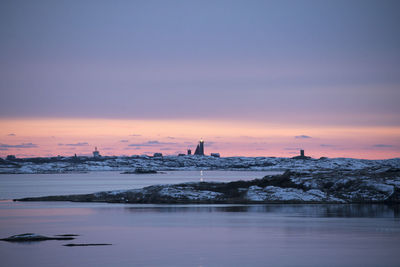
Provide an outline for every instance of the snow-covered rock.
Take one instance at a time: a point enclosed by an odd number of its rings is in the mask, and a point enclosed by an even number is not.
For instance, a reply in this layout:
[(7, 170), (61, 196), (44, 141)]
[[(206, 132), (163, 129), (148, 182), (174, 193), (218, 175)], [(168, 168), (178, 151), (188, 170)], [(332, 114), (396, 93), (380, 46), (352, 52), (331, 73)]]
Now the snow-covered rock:
[(263, 188), (256, 186), (251, 186), (247, 192), (246, 197), (249, 200), (259, 202), (263, 202), (267, 201), (272, 202), (322, 202), (342, 202), (341, 200), (334, 198), (328, 197), (326, 193), (321, 191), (317, 189), (312, 189), (305, 191), (301, 189), (293, 188), (282, 188), (274, 186), (268, 186)]
[(205, 190), (199, 191), (189, 187), (165, 187), (158, 192), (162, 196), (170, 197), (174, 199), (179, 199), (202, 200), (211, 200), (223, 196), (223, 194), (221, 193)]
[(27, 233), (23, 234), (15, 235), (5, 238), (1, 239), (0, 240), (4, 241), (13, 242), (32, 242), (37, 241), (56, 240), (73, 240), (75, 235), (60, 235), (52, 237), (44, 236), (45, 235), (40, 235), (33, 233)]
[(95, 171), (131, 171), (136, 168), (151, 169), (160, 171), (175, 170), (242, 170), (275, 171), (294, 170), (307, 174), (314, 172), (321, 172), (335, 170), (342, 170), (353, 171), (367, 169), (371, 169), (378, 173), (384, 173), (392, 169), (400, 168), (400, 158), (385, 160), (369, 160), (345, 158), (319, 159), (304, 159), (299, 160), (288, 158), (256, 157), (223, 157), (219, 158), (208, 156), (165, 156), (161, 158), (143, 156), (121, 157), (104, 157), (96, 159), (90, 157), (50, 158), (17, 159), (12, 161), (4, 160), (0, 161), (0, 173), (55, 173), (72, 172)]
[(101, 192), (83, 195), (56, 196), (22, 199), (26, 201), (79, 201), (125, 203), (275, 203), (279, 202), (288, 203), (400, 203), (400, 169), (389, 169), (384, 172), (377, 173), (370, 169), (364, 170), (336, 170), (308, 173), (288, 171), (281, 175), (267, 176), (262, 179), (257, 179), (249, 181), (235, 181), (227, 183), (205, 182), (162, 185), (156, 185), (138, 189)]

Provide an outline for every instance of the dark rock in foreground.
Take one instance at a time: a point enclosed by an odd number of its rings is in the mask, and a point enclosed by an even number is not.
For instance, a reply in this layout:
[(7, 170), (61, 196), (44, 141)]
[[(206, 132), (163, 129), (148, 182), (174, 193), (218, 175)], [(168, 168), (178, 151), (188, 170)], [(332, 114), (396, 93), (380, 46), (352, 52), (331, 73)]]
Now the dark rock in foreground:
[(4, 241), (13, 242), (34, 242), (38, 241), (55, 240), (72, 240), (75, 238), (68, 236), (62, 236), (60, 235), (55, 237), (51, 237), (40, 235), (39, 235), (32, 233), (24, 233), (26, 234), (21, 234), (8, 237), (9, 238), (0, 239), (0, 240)]
[(127, 171), (120, 173), (123, 174), (154, 174), (159, 173), (155, 170), (149, 169), (137, 168), (133, 171)]
[(78, 246), (108, 246), (113, 244), (100, 243), (96, 244), (98, 243), (90, 244), (92, 243), (87, 243), (77, 244), (71, 243), (69, 244), (64, 244), (63, 246), (73, 247)]
[(40, 197), (19, 199), (18, 201), (62, 201), (85, 202), (132, 203), (146, 203), (150, 204), (161, 203), (181, 203), (185, 204), (196, 203), (212, 204), (217, 203), (236, 204), (259, 203), (400, 203), (400, 169), (387, 169), (337, 170), (326, 170), (307, 172), (295, 172), (287, 171), (281, 175), (269, 176), (249, 181), (237, 181), (226, 183), (208, 182), (173, 184), (175, 185), (158, 185), (146, 187), (141, 189), (101, 192), (90, 194)]

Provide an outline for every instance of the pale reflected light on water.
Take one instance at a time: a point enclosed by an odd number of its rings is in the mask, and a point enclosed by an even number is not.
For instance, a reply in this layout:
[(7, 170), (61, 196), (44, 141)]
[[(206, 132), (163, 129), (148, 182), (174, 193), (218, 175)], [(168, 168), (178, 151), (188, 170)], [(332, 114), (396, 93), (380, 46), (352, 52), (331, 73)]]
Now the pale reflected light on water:
[[(399, 266), (398, 253), (400, 246), (400, 206), (374, 205), (161, 205), (53, 202), (16, 202), (5, 200), (0, 202), (0, 238), (29, 232), (46, 235), (69, 234), (80, 234), (75, 241), (49, 241), (26, 243), (16, 243), (0, 242), (0, 266), (189, 266), (374, 266)], [(98, 179), (91, 174), (86, 177), (79, 176), (67, 181), (64, 176), (39, 176), (27, 177), (16, 175), (8, 177), (0, 177), (0, 183), (9, 189), (9, 198), (30, 196), (31, 192), (53, 194), (70, 190), (67, 185), (76, 186), (84, 191), (93, 188), (100, 189), (103, 181), (111, 178), (101, 174)], [(162, 179), (167, 183), (188, 181), (178, 174), (170, 174), (169, 179), (156, 176), (137, 177), (137, 183), (131, 182), (132, 177), (123, 176), (109, 183), (117, 188), (123, 184), (123, 179), (129, 180), (128, 186), (140, 187), (145, 182), (152, 183)], [(263, 174), (240, 172), (215, 172), (213, 177), (204, 171), (204, 175), (208, 179), (233, 180), (239, 176), (249, 179)], [(95, 247), (66, 247), (62, 245), (67, 243), (111, 243), (113, 246)], [(9, 179), (20, 179), (28, 184), (17, 186)], [(200, 176), (196, 171), (189, 179), (198, 180)], [(8, 191), (1, 188), (0, 192)]]
[(114, 245), (105, 247), (77, 247), (73, 248), (61, 246), (70, 241), (46, 241), (27, 244), (0, 242), (1, 259), (4, 266), (156, 266), (364, 266), (398, 266), (398, 250), (400, 246), (400, 223), (398, 206), (372, 205), (131, 205), (98, 203), (34, 202), (28, 203), (0, 201), (0, 237), (29, 232), (49, 235), (64, 234), (80, 234), (75, 243), (110, 243)]

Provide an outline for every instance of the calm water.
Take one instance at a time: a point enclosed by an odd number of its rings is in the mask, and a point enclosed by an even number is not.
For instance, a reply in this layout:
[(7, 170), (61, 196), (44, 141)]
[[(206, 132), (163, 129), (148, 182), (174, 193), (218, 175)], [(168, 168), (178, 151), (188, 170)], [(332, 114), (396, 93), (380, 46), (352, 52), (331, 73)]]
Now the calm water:
[(120, 174), (120, 172), (110, 171), (106, 172), (97, 172), (66, 174), (12, 174), (0, 175), (0, 199), (10, 199), (26, 197), (68, 194), (81, 194), (112, 190), (140, 188), (151, 185), (160, 184), (191, 182), (197, 182), (201, 179), (204, 181), (213, 181), (224, 182), (238, 180), (251, 180), (257, 178), (261, 178), (267, 175), (279, 174), (281, 172), (261, 171), (175, 171), (154, 174)]
[[(380, 205), (144, 205), (92, 203), (46, 202), (14, 202), (5, 200), (0, 202), (0, 237), (29, 232), (47, 235), (66, 234), (80, 234), (75, 241), (48, 241), (27, 243), (16, 243), (0, 242), (0, 266), (364, 266), (400, 266), (400, 207)], [(113, 246), (97, 247), (66, 247), (61, 245), (72, 242), (79, 243), (111, 243)], [(15, 187), (13, 198), (17, 195), (27, 196), (32, 192), (38, 192), (28, 186), (22, 185), (29, 193), (24, 193)], [(40, 187), (42, 182), (35, 183), (25, 177), (33, 186)], [(51, 193), (61, 190), (49, 186)], [(176, 178), (180, 183), (183, 179), (178, 172)], [(41, 181), (44, 176), (36, 176), (36, 181)], [(58, 178), (64, 186), (68, 182)], [(15, 180), (24, 176), (14, 175)], [(219, 172), (222, 178), (225, 172)]]

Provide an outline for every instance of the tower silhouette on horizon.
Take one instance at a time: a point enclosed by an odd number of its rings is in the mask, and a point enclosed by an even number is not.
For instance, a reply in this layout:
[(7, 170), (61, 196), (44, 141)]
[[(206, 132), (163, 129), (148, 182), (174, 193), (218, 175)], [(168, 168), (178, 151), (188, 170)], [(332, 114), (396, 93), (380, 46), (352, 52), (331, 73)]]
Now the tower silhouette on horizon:
[(199, 142), (199, 143), (196, 148), (194, 155), (199, 155), (204, 156), (204, 141), (201, 139)]
[(93, 157), (96, 158), (100, 158), (101, 157), (100, 153), (97, 149), (97, 145), (95, 148), (95, 151), (93, 151)]

